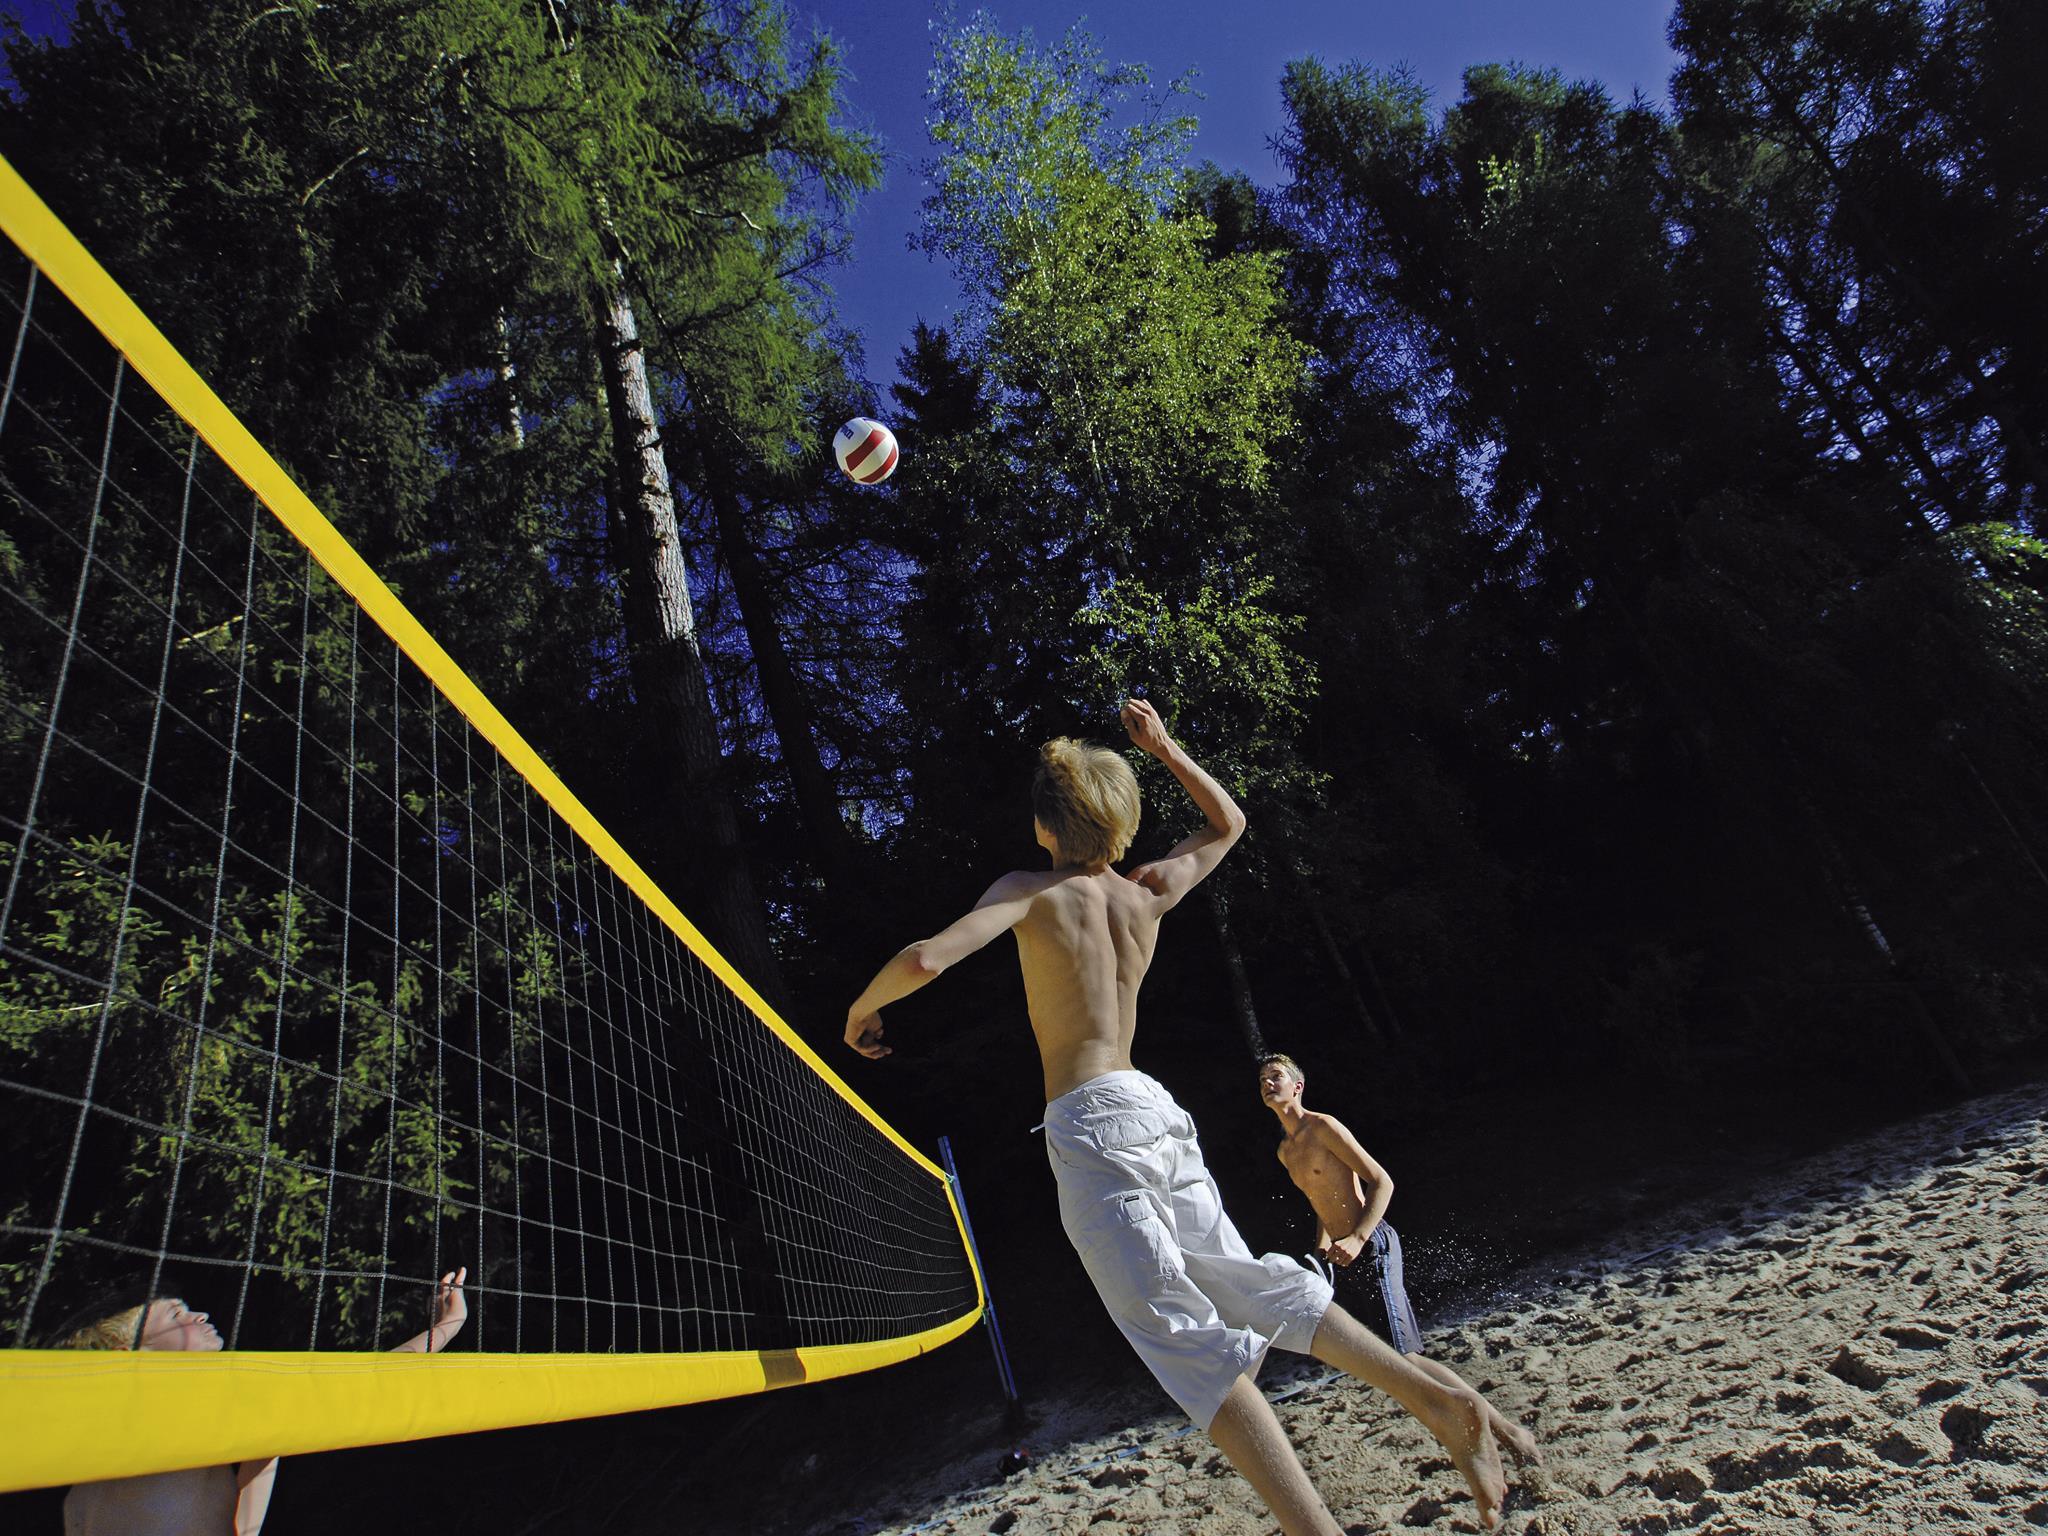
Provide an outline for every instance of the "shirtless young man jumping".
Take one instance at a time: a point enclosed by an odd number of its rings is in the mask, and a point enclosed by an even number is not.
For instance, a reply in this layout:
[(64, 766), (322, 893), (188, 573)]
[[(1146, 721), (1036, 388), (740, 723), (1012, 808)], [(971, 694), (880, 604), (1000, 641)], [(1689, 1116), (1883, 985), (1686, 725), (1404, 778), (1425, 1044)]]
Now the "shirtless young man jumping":
[(1149, 702), (1132, 698), (1120, 712), (1131, 742), (1161, 762), (1194, 799), (1207, 824), (1161, 858), (1123, 877), (1110, 870), (1138, 828), (1139, 798), (1135, 774), (1117, 752), (1062, 738), (1043, 747), (1032, 793), (1036, 834), (1054, 868), (1006, 874), (964, 918), (891, 958), (849, 1009), (845, 1037), (850, 1047), (875, 1060), (889, 1055), (880, 1011), (1007, 931), (1015, 934), (1044, 1081), (1048, 1154), (1058, 1186), (1063, 1225), (1117, 1325), (1165, 1388), (1266, 1501), (1287, 1536), (1338, 1536), (1339, 1531), (1253, 1378), (1270, 1345), (1308, 1354), (1390, 1394), (1439, 1439), (1467, 1481), (1483, 1528), (1497, 1527), (1506, 1489), (1484, 1399), (1464, 1384), (1449, 1385), (1394, 1351), (1331, 1301), (1330, 1284), (1290, 1257), (1252, 1255), (1223, 1211), (1188, 1117), (1160, 1085), (1131, 1065), (1137, 994), (1153, 954), (1160, 919), (1218, 864), (1243, 832), (1246, 820), (1229, 795), (1172, 740)]
[[(1277, 1115), (1283, 1134), (1277, 1155), (1293, 1183), (1306, 1196), (1317, 1219), (1316, 1255), (1336, 1269), (1339, 1288), (1363, 1307), (1367, 1326), (1378, 1325), (1391, 1345), (1415, 1365), (1453, 1389), (1467, 1385), (1450, 1368), (1423, 1355), (1420, 1326), (1404, 1285), (1401, 1242), (1385, 1216), (1394, 1188), (1392, 1179), (1337, 1117), (1305, 1109), (1305, 1076), (1291, 1057), (1276, 1053), (1260, 1059), (1259, 1084), (1262, 1102)], [(1488, 1422), (1493, 1435), (1521, 1462), (1540, 1462), (1534, 1438), (1526, 1428), (1502, 1417), (1488, 1404)]]

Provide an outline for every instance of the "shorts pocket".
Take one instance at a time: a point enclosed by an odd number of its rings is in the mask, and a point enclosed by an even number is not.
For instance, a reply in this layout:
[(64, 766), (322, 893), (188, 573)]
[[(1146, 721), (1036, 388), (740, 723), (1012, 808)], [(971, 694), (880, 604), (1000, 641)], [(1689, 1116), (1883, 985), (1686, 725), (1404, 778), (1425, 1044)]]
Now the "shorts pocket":
[(1140, 1180), (1145, 1162), (1177, 1130), (1173, 1118), (1155, 1109), (1134, 1106), (1103, 1110), (1046, 1128), (1047, 1142), (1056, 1160), (1075, 1170), (1115, 1171), (1111, 1176), (1128, 1179), (1138, 1169)]
[(1084, 1265), (1113, 1314), (1143, 1315), (1168, 1284), (1177, 1281), (1184, 1271), (1179, 1250), (1145, 1194), (1128, 1190), (1103, 1198), (1091, 1213), (1080, 1247)]
[(1105, 1151), (1135, 1152), (1156, 1144), (1175, 1132), (1177, 1117), (1171, 1117), (1159, 1110), (1147, 1108), (1121, 1108), (1099, 1112), (1084, 1118), (1077, 1128), (1079, 1134)]

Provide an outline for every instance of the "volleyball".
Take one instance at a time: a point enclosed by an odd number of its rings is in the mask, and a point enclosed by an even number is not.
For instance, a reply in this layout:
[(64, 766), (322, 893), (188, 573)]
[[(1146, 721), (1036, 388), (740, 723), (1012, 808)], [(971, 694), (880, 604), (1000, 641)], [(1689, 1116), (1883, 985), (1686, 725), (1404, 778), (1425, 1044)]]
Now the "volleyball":
[(837, 432), (833, 446), (839, 468), (850, 478), (861, 484), (873, 484), (885, 480), (893, 473), (898, 461), (898, 445), (891, 430), (881, 423), (865, 417), (855, 417), (846, 422)]

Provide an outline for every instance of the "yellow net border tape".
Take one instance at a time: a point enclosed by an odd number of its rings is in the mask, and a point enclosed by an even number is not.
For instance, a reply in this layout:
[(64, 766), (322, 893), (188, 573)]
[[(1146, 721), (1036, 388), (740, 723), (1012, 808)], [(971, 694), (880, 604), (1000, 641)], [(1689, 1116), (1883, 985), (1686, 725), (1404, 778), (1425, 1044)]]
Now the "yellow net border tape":
[(17, 1429), (0, 1442), (0, 1491), (151, 1471), (702, 1401), (860, 1371), (908, 1359), (948, 1341), (979, 1320), (987, 1293), (949, 1180), (826, 1065), (690, 922), (558, 777), (5, 159), (0, 157), (0, 228), (198, 434), (451, 702), (630, 888), (788, 1048), (901, 1151), (944, 1185), (975, 1277), (978, 1304), (961, 1319), (890, 1341), (779, 1351), (678, 1355), (439, 1355), (235, 1353), (205, 1356), (0, 1350), (0, 1386)]
[(244, 1351), (209, 1353), (40, 1350), (0, 1351), (0, 1386), (10, 1423), (0, 1451), (0, 1492), (642, 1410), (749, 1394), (885, 1367), (939, 1347), (978, 1322), (980, 1310), (908, 1339), (774, 1351), (661, 1355), (292, 1353)]

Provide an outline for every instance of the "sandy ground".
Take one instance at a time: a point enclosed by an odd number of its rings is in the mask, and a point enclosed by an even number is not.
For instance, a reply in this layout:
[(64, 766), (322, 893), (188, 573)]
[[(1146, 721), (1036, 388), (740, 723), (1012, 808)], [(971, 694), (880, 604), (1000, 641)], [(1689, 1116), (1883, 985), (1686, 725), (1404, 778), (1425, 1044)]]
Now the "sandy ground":
[[(1698, 1533), (2020, 1533), (2048, 1526), (2048, 1092), (2037, 1086), (1975, 1101), (1791, 1166), (1738, 1201), (1690, 1207), (1521, 1285), (1512, 1304), (1429, 1328), (1428, 1347), (1541, 1437), (1547, 1465), (1519, 1476), (1502, 1529), (1520, 1536)], [(1041, 1425), (1031, 1467), (997, 1485), (957, 1492), (989, 1470), (962, 1464), (838, 1529), (876, 1536), (1137, 1532), (1218, 1536), (1276, 1529), (1247, 1485), (1157, 1397), (1135, 1404), (1124, 1433), (1058, 1446)], [(1346, 1532), (1478, 1529), (1463, 1484), (1432, 1442), (1388, 1400), (1315, 1365), (1287, 1376), (1276, 1353), (1264, 1382), (1310, 1472)]]

